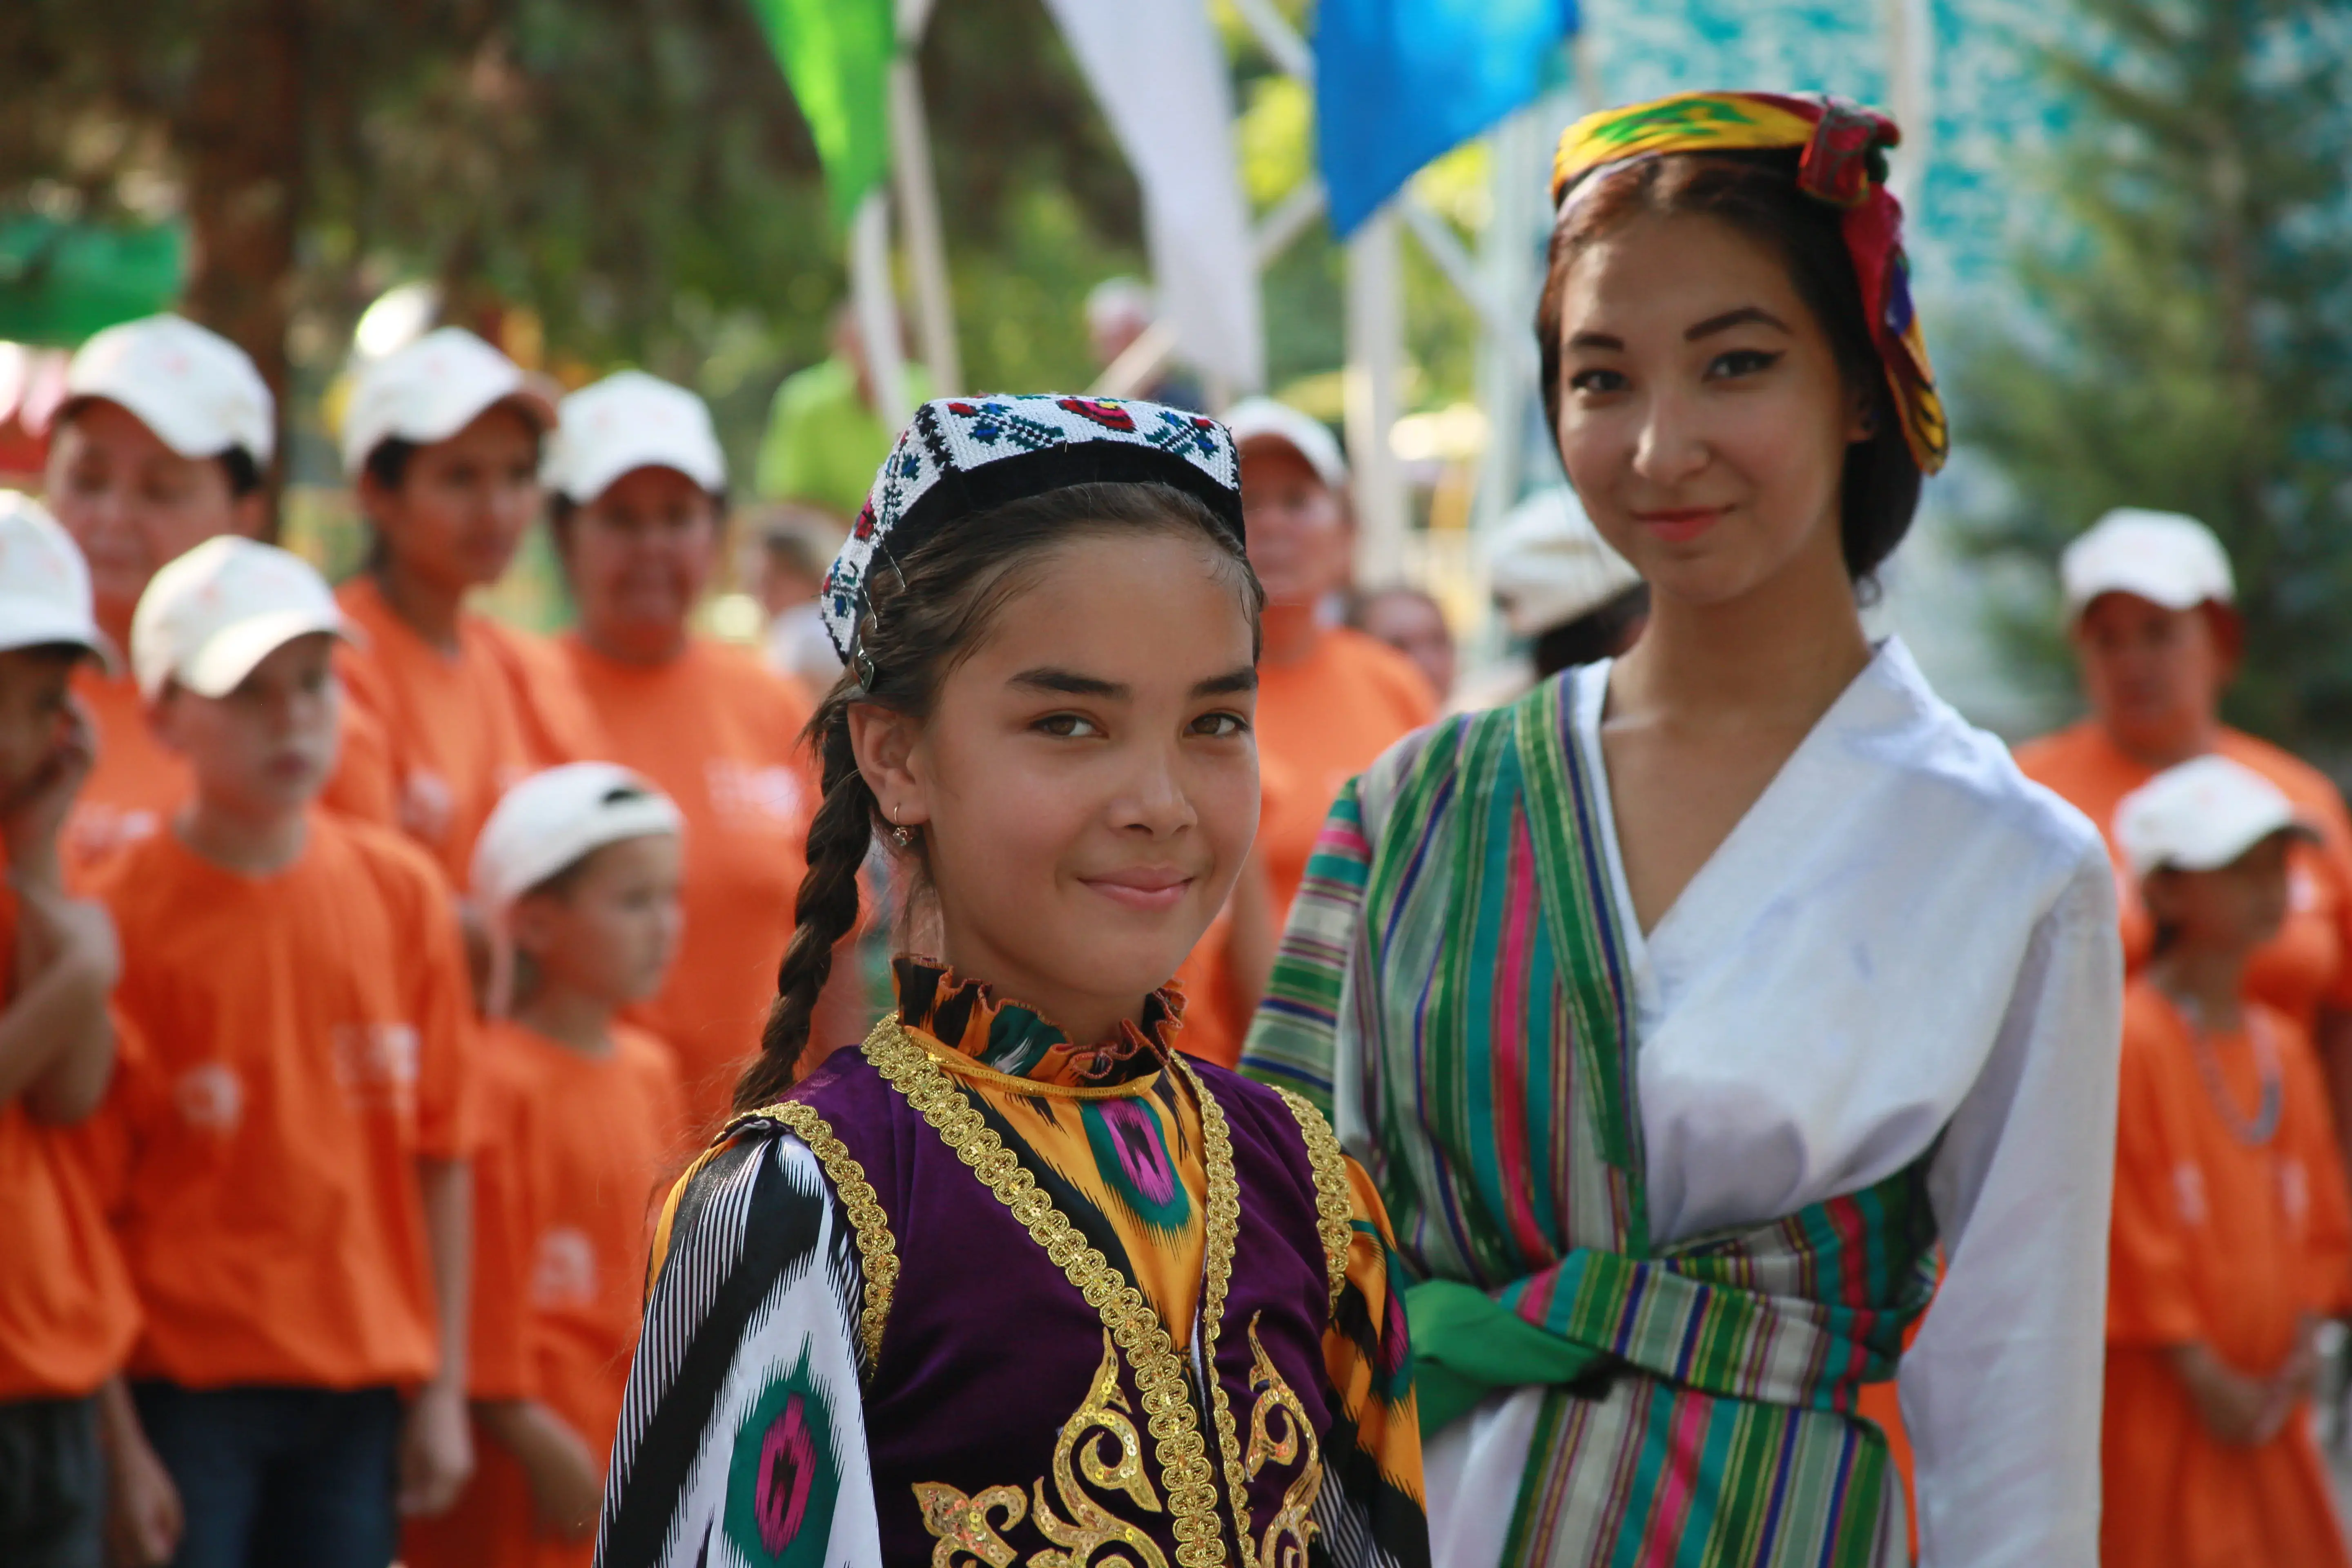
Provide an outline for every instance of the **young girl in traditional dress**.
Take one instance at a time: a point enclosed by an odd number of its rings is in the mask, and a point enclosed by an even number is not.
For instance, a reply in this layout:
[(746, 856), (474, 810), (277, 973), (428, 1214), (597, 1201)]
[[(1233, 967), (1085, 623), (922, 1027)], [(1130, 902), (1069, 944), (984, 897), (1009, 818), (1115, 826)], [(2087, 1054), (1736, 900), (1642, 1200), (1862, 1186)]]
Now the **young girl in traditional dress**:
[[(614, 1454), (599, 1554), (604, 1564), (1036, 1564), (1272, 1568), (1426, 1561), (1416, 1421), (1381, 1206), (1313, 1107), (1173, 1052), (1183, 1001), (1168, 982), (1224, 899), (1250, 846), (1258, 795), (1252, 724), (1259, 589), (1244, 558), (1234, 447), (1218, 424), (1150, 404), (1034, 396), (927, 403), (898, 443), (827, 581), (823, 605), (847, 670), (811, 722), (824, 787), (761, 1058), (737, 1094), (744, 1113), (677, 1187), (661, 1226), (642, 1342)], [(908, 874), (939, 956), (899, 956), (897, 1005), (867, 1038), (804, 1072), (811, 1016), (838, 943), (858, 923), (858, 872), (877, 831)]]
[(2352, 1563), (2336, 1514), (2328, 1469), (2310, 1430), (2317, 1324), (2346, 1307), (2352, 1227), (2322, 1073), (2301, 1024), (2247, 993), (2250, 962), (2275, 935), (2289, 906), (2289, 847), (2312, 834), (2284, 793), (2235, 760), (2209, 755), (2165, 771), (2121, 802), (2114, 829), (2158, 932), (2157, 952), (2126, 993), (2106, 1353), (2103, 1561), (2139, 1568), (2261, 1563), (2266, 1568), (2344, 1568)]
[[(2099, 1358), (2120, 980), (2112, 882), (2095, 834), (1935, 696), (1899, 642), (1865, 637), (1855, 590), (1893, 551), (1944, 447), (1944, 425), (1906, 288), (1897, 206), (1884, 184), (1891, 121), (1836, 100), (1716, 92), (1603, 112), (1570, 128), (1555, 165), (1556, 228), (1538, 325), (1546, 400), (1569, 475), (1600, 532), (1648, 582), (1652, 619), (1625, 656), (1564, 673), (1508, 709), (1454, 719), (1392, 749), (1333, 808), (1244, 1066), (1332, 1105), (1343, 1143), (1368, 1154), (1416, 1284), (1409, 1299), (1439, 1564), (1876, 1564), (1904, 1558), (1907, 1533), (1883, 1433), (1854, 1412), (1861, 1385), (1901, 1373), (1926, 1557), (1941, 1568), (2087, 1568), (2097, 1552)], [(1936, 1289), (1938, 1243), (1949, 1267), (1914, 1351), (1903, 1340)]]

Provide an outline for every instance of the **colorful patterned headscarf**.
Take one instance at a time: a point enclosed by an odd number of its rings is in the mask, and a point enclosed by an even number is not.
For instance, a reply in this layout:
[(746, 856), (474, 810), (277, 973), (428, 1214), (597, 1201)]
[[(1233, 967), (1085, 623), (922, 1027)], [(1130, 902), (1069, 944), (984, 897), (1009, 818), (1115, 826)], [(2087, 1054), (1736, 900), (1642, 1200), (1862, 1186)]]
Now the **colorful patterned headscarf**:
[(1229, 431), (1216, 420), (1151, 403), (1044, 394), (932, 400), (920, 406), (880, 468), (872, 490), (820, 590), (819, 607), (832, 641), (845, 663), (855, 663), (856, 631), (868, 605), (870, 574), (877, 553), (886, 563), (904, 556), (949, 520), (1069, 486), (1093, 482), (1161, 482), (1185, 491), (1203, 502), (1240, 544), (1244, 541), (1237, 451)]
[(1797, 183), (1803, 193), (1842, 209), (1842, 232), (1857, 272), (1870, 329), (1904, 424), (1907, 444), (1922, 472), (1933, 474), (1943, 465), (1949, 445), (1945, 416), (1910, 292), (1907, 262), (1901, 241), (1902, 206), (1886, 186), (1885, 150), (1900, 142), (1896, 122), (1873, 110), (1835, 97), (1746, 92), (1689, 93), (1588, 115), (1565, 131), (1556, 153), (1551, 189), (1556, 208), (1571, 198), (1597, 173), (1639, 157), (1677, 153), (1801, 149)]

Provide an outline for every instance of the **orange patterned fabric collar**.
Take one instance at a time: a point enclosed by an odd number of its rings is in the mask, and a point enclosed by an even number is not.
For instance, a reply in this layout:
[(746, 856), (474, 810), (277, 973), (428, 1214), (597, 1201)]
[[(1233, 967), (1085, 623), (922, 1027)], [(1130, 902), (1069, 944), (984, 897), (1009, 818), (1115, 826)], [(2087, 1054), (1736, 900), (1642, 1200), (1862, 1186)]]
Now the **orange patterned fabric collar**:
[(960, 978), (945, 963), (903, 952), (893, 963), (899, 1021), (995, 1072), (1062, 1087), (1099, 1089), (1116, 1086), (1156, 1072), (1171, 1051), (1185, 1004), (1180, 987), (1172, 981), (1147, 997), (1139, 1023), (1122, 1021), (1118, 1037), (1087, 1045), (1074, 1045), (1066, 1032), (1034, 1008), (996, 996), (987, 983)]

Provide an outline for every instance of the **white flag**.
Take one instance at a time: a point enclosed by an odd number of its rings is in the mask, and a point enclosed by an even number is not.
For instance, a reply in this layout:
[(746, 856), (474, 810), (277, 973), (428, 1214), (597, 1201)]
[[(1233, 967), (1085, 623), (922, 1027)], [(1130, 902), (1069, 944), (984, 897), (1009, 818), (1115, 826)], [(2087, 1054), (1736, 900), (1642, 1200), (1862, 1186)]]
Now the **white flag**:
[(1144, 205), (1147, 240), (1162, 316), (1174, 333), (1181, 357), (1241, 393), (1258, 389), (1264, 380), (1264, 349), (1258, 279), (1232, 133), (1233, 99), (1226, 62), (1204, 0), (1047, 0), (1139, 183)]

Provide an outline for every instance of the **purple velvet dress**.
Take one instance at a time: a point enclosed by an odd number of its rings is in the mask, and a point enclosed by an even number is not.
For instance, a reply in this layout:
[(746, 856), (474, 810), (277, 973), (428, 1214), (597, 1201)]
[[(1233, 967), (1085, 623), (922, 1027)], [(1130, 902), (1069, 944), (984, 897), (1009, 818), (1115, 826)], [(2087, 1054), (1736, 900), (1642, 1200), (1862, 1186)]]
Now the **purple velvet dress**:
[(1387, 1224), (1368, 1182), (1307, 1103), (1172, 1054), (1165, 1042), (1180, 1003), (1162, 995), (1122, 1040), (1077, 1048), (1043, 1018), (928, 965), (900, 961), (898, 1016), (822, 1065), (781, 1103), (741, 1120), (677, 1186), (658, 1237), (646, 1324), (614, 1453), (598, 1560), (605, 1564), (891, 1564), (1277, 1568), (1427, 1562), (1416, 1419)]

